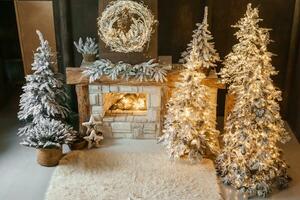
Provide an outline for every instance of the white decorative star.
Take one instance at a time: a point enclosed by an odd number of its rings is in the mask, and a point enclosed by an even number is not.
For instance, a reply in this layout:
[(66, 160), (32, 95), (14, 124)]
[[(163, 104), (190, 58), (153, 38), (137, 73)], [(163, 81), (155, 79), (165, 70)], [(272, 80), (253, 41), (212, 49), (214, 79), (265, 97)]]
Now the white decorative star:
[(85, 136), (84, 138), (88, 143), (88, 147), (89, 149), (95, 146), (96, 147), (100, 147), (100, 143), (104, 138), (102, 134), (101, 135), (97, 135), (96, 130), (92, 129), (94, 130), (91, 130), (91, 132), (89, 136)]
[(102, 121), (96, 121), (93, 116), (94, 115), (91, 115), (89, 120), (88, 122), (84, 122), (81, 124), (87, 128), (86, 135), (89, 135), (94, 128), (94, 130), (98, 129), (96, 127), (100, 125), (102, 126)]

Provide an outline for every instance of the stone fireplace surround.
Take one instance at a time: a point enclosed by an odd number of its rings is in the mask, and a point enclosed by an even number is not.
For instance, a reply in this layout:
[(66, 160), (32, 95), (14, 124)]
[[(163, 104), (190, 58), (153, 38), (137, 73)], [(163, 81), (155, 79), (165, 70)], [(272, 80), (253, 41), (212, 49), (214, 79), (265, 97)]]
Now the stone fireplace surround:
[[(99, 84), (97, 85), (89, 85), (88, 92), (89, 90), (89, 101), (90, 111), (93, 116), (99, 120), (103, 119), (104, 132), (104, 137), (109, 138), (124, 138), (147, 139), (153, 139), (160, 135), (161, 129), (161, 122), (162, 100), (162, 86), (139, 86), (117, 85), (112, 84), (104, 85)], [(105, 102), (104, 94), (109, 93), (145, 93), (147, 96), (147, 110), (145, 115), (123, 114), (109, 115), (105, 115), (107, 105), (111, 102)]]
[[(82, 74), (84, 67), (75, 68), (69, 66), (66, 70), (66, 78), (67, 84), (75, 85), (78, 106), (79, 130), (81, 133), (85, 133), (85, 129), (82, 125), (82, 123), (88, 121), (91, 114), (98, 120), (103, 117), (103, 94), (111, 92), (128, 93), (143, 93), (147, 94), (147, 115), (124, 115), (109, 117), (104, 117), (103, 121), (104, 125), (104, 137), (131, 138), (142, 138), (147, 139), (156, 138), (162, 134), (161, 131), (164, 118), (163, 117), (166, 111), (166, 104), (172, 93), (175, 83), (179, 81), (180, 70), (175, 70), (167, 74), (167, 81), (163, 83), (158, 83), (154, 81), (146, 81), (126, 80), (120, 79), (116, 80), (112, 80), (108, 77), (104, 76), (98, 79), (91, 85), (88, 78)], [(224, 89), (226, 88), (224, 84), (220, 83), (214, 71), (212, 71), (210, 75), (199, 84), (204, 84), (210, 88), (211, 101), (215, 106), (214, 112), (212, 114), (212, 119), (216, 120), (216, 115), (217, 97), (218, 89)], [(233, 100), (230, 95), (226, 96), (225, 104), (224, 121), (226, 117), (231, 109)], [(172, 64), (174, 69), (181, 69), (181, 65), (176, 64)]]

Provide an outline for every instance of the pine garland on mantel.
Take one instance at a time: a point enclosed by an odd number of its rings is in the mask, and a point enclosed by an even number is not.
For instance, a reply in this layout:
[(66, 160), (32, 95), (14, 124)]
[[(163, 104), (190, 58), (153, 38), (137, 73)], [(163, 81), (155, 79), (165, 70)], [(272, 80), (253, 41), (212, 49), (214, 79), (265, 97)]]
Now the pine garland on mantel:
[(114, 63), (107, 59), (101, 59), (95, 61), (92, 65), (84, 67), (84, 71), (82, 72), (85, 76), (89, 77), (89, 82), (91, 83), (98, 79), (102, 76), (106, 76), (113, 80), (121, 78), (126, 80), (133, 79), (140, 81), (148, 81), (165, 82), (166, 80), (167, 71), (171, 70), (171, 65), (166, 65), (162, 66), (153, 59), (149, 60), (149, 61), (133, 65), (125, 62), (121, 61)]

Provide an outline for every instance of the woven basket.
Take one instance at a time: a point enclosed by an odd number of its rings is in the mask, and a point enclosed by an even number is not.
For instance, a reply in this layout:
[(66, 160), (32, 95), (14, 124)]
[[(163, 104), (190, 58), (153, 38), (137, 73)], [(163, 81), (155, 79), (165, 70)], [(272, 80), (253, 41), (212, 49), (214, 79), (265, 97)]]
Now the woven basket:
[(72, 143), (74, 144), (69, 145), (70, 149), (73, 150), (80, 150), (84, 149), (87, 145), (87, 143), (84, 139), (83, 141)]
[(61, 148), (57, 149), (37, 149), (37, 161), (40, 165), (49, 167), (56, 166), (59, 162), (63, 155), (62, 150)]
[(96, 59), (96, 55), (94, 54), (82, 54), (83, 58), (84, 61), (87, 62), (94, 62)]

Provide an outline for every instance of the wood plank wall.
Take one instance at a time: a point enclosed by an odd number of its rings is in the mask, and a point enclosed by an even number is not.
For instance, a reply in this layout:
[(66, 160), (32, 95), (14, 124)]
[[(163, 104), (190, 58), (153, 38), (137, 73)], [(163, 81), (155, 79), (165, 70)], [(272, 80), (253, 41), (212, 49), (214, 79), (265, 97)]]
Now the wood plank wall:
[(287, 110), (287, 119), (289, 124), (293, 131), (296, 135), (300, 142), (300, 78), (299, 80), (300, 74), (300, 0), (296, 0), (295, 6), (293, 27), (291, 37), (291, 43), (289, 55), (289, 61), (287, 67), (288, 67), (286, 77), (286, 82), (287, 86), (284, 94), (284, 98), (287, 99), (285, 106)]

